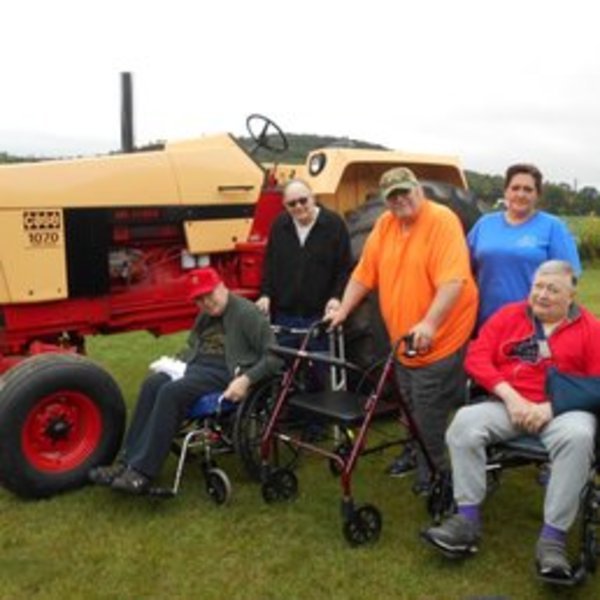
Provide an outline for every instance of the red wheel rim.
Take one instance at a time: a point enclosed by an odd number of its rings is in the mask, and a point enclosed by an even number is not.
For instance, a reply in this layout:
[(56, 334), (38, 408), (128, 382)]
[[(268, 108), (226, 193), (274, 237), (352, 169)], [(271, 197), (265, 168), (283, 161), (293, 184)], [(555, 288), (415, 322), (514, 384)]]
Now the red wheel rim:
[(99, 409), (86, 393), (70, 390), (61, 390), (41, 398), (28, 414), (21, 434), (22, 446), (26, 458), (32, 466), (39, 470), (56, 473), (66, 472), (75, 468), (84, 462), (95, 450), (101, 437), (102, 421)]

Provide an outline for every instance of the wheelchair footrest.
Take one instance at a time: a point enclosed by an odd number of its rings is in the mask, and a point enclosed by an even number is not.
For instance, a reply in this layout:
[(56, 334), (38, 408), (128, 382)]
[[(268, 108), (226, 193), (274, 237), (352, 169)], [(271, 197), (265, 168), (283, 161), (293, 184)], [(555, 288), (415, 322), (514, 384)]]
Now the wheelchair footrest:
[[(314, 393), (301, 393), (290, 396), (288, 401), (290, 406), (334, 421), (347, 426), (360, 424), (364, 420), (365, 414), (365, 409), (368, 397), (357, 393), (345, 391), (326, 391)], [(391, 415), (398, 411), (398, 405), (383, 401), (379, 401), (375, 409), (375, 416)]]

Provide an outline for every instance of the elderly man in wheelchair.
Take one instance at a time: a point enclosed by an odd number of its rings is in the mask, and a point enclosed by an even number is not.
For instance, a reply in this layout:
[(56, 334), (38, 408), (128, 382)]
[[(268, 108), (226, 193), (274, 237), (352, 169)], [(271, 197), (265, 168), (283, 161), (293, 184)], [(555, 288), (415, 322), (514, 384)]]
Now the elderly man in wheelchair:
[(251, 386), (276, 374), (280, 366), (279, 361), (267, 351), (274, 340), (267, 319), (252, 302), (231, 292), (214, 269), (207, 267), (191, 271), (189, 275), (191, 289), (189, 301), (195, 301), (199, 309), (199, 315), (190, 334), (184, 357), (183, 371), (179, 374), (161, 370), (147, 377), (143, 382), (122, 451), (114, 465), (94, 467), (89, 474), (89, 479), (95, 484), (109, 486), (114, 490), (138, 495), (152, 492), (151, 483), (158, 475), (169, 453), (173, 439), (186, 419), (197, 400), (209, 400), (216, 390), (223, 400), (233, 403), (241, 402), (248, 394)]
[(595, 457), (596, 417), (587, 405), (598, 398), (598, 387), (591, 395), (597, 398), (579, 398), (572, 394), (559, 408), (548, 394), (547, 383), (552, 383), (557, 375), (599, 385), (600, 354), (597, 350), (600, 337), (600, 320), (574, 302), (576, 278), (572, 268), (567, 262), (553, 260), (543, 263), (536, 272), (528, 300), (506, 306), (488, 320), (467, 351), (466, 368), (471, 377), (488, 392), (482, 401), (462, 407), (455, 416), (446, 434), (452, 465), (453, 489), (457, 512), (439, 525), (430, 527), (421, 533), (425, 541), (449, 557), (465, 557), (477, 552), (481, 534), (480, 506), (486, 494), (487, 447), (525, 435), (536, 436), (544, 447), (551, 463), (551, 474), (544, 501), (544, 521), (536, 547), (536, 565), (539, 577), (551, 583), (571, 583), (576, 579), (566, 551), (567, 532), (576, 520), (582, 493), (589, 479)]

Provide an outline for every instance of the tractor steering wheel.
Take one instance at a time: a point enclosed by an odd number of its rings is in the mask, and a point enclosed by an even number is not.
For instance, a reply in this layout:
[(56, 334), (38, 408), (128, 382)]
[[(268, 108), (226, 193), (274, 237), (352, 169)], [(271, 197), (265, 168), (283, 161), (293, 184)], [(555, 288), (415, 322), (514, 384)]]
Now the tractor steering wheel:
[[(272, 152), (281, 153), (285, 152), (289, 146), (287, 138), (280, 127), (270, 119), (260, 114), (252, 114), (246, 120), (246, 128), (255, 145), (249, 153), (253, 154), (261, 147)], [(268, 139), (270, 127), (275, 135), (273, 141)]]

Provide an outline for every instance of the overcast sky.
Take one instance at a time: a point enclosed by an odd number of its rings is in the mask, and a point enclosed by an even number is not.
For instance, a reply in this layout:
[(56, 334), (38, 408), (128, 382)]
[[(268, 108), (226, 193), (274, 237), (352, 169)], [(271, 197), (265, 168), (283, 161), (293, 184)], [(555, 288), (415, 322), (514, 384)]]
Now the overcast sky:
[(490, 174), (501, 174), (508, 164), (521, 160), (537, 163), (549, 181), (600, 187), (600, 38), (596, 2), (580, 0), (396, 0), (330, 1), (212, 0), (181, 1), (95, 0), (6, 0), (0, 13), (1, 35), (0, 151), (39, 155), (101, 152), (119, 147), (119, 72), (132, 71), (134, 78), (136, 143), (185, 138), (226, 131), (243, 135), (246, 115), (256, 111), (272, 117), (286, 132), (344, 136), (382, 144), (400, 150), (458, 155), (466, 168)]

